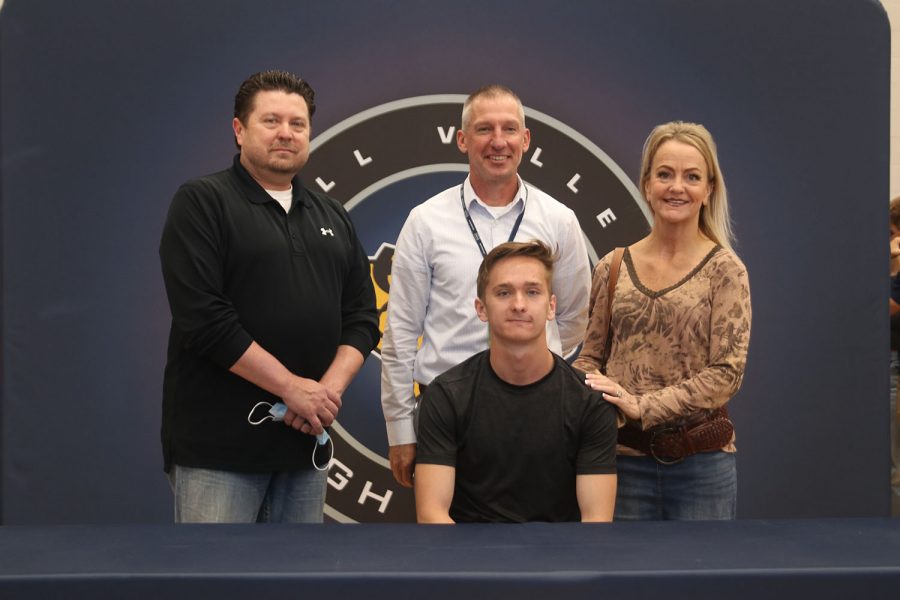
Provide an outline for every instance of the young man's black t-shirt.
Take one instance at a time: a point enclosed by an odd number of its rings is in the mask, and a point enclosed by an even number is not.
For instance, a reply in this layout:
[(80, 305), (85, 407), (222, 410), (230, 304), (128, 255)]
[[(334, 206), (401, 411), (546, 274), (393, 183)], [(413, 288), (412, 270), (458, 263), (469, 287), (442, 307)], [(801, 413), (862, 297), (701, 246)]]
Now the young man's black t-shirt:
[(517, 386), (504, 382), (492, 371), (487, 350), (443, 373), (428, 386), (420, 409), (417, 454), (417, 463), (453, 466), (456, 470), (454, 494), (449, 514), (455, 522), (579, 521), (581, 517), (576, 495), (576, 475), (615, 473), (615, 455), (617, 428), (615, 407), (585, 385), (583, 374), (554, 354), (554, 367), (547, 376), (530, 385)]

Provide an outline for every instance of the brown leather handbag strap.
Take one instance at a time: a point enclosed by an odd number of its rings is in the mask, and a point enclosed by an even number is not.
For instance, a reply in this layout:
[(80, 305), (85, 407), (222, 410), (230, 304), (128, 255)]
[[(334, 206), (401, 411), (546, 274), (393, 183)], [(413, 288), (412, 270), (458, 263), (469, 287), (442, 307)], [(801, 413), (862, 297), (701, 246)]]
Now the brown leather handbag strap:
[[(614, 251), (610, 267), (610, 273), (608, 283), (608, 307), (607, 316), (611, 316), (611, 308), (613, 303), (613, 299), (619, 272), (624, 255), (625, 247), (616, 247)], [(607, 323), (607, 329), (609, 324)]]
[(611, 339), (610, 332), (612, 307), (616, 285), (625, 249), (624, 247), (618, 247), (614, 249), (611, 263), (608, 284), (608, 299), (606, 317), (606, 340), (603, 363), (605, 371), (605, 363), (608, 361), (611, 348)]

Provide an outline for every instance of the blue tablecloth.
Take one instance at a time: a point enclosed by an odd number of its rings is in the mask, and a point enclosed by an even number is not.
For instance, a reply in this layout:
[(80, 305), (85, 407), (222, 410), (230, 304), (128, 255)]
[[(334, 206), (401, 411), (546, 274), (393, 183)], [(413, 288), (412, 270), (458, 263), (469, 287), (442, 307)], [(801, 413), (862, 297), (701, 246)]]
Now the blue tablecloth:
[(0, 527), (0, 598), (159, 598), (163, 597), (266, 598), (270, 597), (339, 598), (524, 598), (560, 596), (566, 600), (582, 598), (709, 598), (733, 600), (744, 598), (900, 598), (900, 520), (882, 519), (724, 521), (720, 522), (421, 526), (411, 525), (164, 525)]

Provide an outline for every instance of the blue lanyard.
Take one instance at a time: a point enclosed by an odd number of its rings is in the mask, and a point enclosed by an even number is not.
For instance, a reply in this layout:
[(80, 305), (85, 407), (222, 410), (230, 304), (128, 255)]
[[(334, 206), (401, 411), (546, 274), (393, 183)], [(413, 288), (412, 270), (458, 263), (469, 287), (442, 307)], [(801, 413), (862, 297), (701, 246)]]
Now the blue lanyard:
[[(461, 184), (460, 191), (460, 199), (462, 208), (469, 227), (474, 239), (477, 244), (482, 256), (485, 257), (487, 253), (481, 239), (476, 227), (465, 204), (464, 195), (464, 184)], [(525, 193), (525, 197), (523, 207), (518, 216), (511, 231), (508, 242), (513, 241), (521, 224), (527, 204), (528, 190), (527, 186), (523, 183)]]

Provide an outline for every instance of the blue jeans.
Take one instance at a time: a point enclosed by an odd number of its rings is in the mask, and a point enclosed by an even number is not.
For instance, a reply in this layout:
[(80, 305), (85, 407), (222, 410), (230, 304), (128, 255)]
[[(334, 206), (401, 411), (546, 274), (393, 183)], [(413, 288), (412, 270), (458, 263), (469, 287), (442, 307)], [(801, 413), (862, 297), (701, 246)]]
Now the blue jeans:
[(310, 469), (286, 472), (264, 473), (243, 473), (196, 468), (173, 465), (168, 477), (174, 493), (175, 523), (252, 523), (256, 522), (299, 523), (322, 523), (327, 477), (327, 472)]
[(617, 456), (617, 495), (614, 520), (726, 520), (735, 518), (737, 485), (735, 457), (733, 453), (716, 451), (693, 455), (675, 465), (662, 465), (650, 456)]

